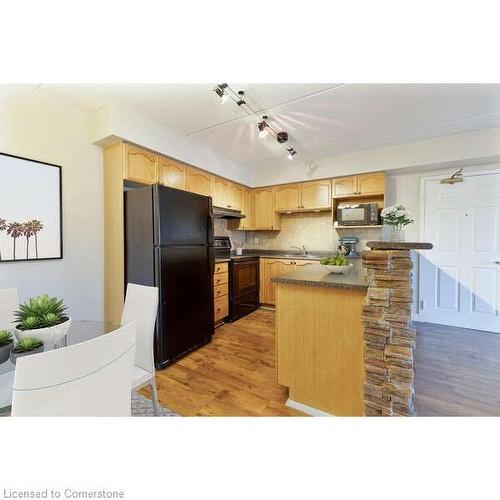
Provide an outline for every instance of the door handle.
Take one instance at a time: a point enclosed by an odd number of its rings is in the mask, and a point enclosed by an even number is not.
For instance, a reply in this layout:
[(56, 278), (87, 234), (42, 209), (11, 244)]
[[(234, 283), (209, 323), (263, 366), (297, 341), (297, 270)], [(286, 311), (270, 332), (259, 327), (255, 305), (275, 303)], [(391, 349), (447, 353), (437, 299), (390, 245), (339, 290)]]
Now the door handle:
[(494, 261), (495, 264), (500, 265), (500, 261)]

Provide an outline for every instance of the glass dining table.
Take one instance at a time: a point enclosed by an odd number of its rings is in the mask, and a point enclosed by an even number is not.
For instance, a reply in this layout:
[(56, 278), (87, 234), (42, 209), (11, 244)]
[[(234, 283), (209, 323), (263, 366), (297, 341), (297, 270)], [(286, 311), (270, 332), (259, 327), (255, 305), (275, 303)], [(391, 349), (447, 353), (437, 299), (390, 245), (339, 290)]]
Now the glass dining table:
[[(57, 349), (87, 341), (118, 329), (119, 325), (104, 322), (92, 321), (73, 321), (69, 330), (65, 338), (56, 345), (46, 346), (44, 350), (50, 350)], [(5, 416), (10, 414), (12, 399), (12, 391), (14, 379), (15, 365), (8, 360), (0, 364), (0, 416)]]

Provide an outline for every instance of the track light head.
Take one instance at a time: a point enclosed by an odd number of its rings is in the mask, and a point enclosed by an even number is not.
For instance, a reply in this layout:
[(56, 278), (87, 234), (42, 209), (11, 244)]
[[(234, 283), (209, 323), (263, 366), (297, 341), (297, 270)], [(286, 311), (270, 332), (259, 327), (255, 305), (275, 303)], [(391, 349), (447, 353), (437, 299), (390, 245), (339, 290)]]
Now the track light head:
[(288, 153), (287, 157), (289, 160), (293, 160), (295, 155), (298, 153), (292, 148), (289, 148), (287, 149)]
[(280, 143), (284, 143), (288, 141), (288, 133), (283, 131), (276, 134), (276, 138), (279, 144)]
[(225, 104), (229, 99), (229, 95), (225, 93), (225, 89), (228, 85), (224, 83), (219, 85), (213, 89), (216, 94), (221, 98), (221, 105)]
[(266, 129), (268, 126), (266, 122), (264, 121), (262, 121), (258, 123), (259, 135), (258, 133), (259, 138), (263, 138), (267, 136), (268, 135), (268, 131)]

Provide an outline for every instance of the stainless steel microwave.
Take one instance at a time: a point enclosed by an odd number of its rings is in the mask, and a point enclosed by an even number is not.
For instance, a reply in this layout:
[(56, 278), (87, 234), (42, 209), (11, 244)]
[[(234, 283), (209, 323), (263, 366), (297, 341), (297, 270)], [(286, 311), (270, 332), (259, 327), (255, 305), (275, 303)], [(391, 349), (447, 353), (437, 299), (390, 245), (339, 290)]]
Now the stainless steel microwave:
[(346, 226), (379, 225), (379, 206), (375, 203), (367, 203), (365, 204), (354, 205), (343, 207), (339, 207), (337, 210), (337, 221), (339, 225)]

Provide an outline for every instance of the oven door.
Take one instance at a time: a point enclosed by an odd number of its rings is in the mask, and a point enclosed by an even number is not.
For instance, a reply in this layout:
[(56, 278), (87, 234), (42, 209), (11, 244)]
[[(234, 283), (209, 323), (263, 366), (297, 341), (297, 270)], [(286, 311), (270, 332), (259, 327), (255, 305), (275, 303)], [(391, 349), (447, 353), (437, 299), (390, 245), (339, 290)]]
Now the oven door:
[(231, 297), (234, 299), (252, 292), (258, 291), (259, 287), (259, 266), (258, 259), (252, 259), (250, 260), (232, 261)]
[(259, 305), (259, 263), (258, 259), (250, 259), (252, 260), (232, 261), (231, 264), (230, 298), (230, 321), (232, 322), (258, 309)]

